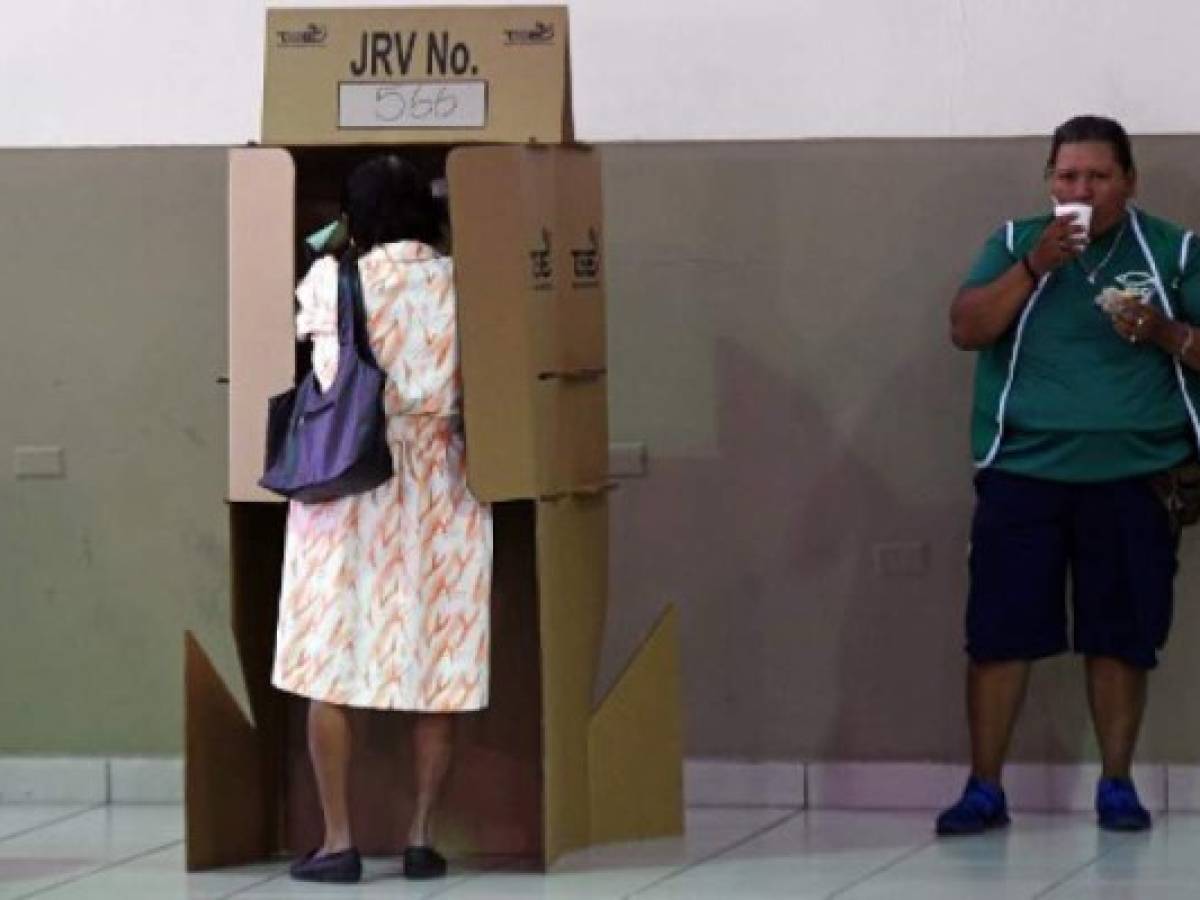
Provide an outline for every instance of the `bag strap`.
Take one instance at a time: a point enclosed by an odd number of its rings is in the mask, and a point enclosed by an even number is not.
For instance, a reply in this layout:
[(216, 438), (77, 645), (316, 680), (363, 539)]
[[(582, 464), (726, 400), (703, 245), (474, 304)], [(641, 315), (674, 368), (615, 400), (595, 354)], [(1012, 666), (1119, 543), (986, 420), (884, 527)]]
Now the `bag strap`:
[(342, 258), (339, 267), (338, 296), (338, 340), (340, 346), (354, 345), (362, 359), (374, 363), (378, 369), (378, 363), (370, 347), (358, 260), (358, 255), (348, 251)]

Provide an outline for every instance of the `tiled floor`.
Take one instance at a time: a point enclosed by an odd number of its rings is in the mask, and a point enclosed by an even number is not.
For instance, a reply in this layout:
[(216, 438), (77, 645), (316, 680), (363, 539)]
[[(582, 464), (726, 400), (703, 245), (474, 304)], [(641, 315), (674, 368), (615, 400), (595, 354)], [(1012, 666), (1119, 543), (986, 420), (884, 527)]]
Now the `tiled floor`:
[(318, 886), (290, 883), (280, 862), (188, 876), (183, 870), (182, 813), (178, 806), (56, 806), (0, 805), (0, 899), (93, 900), (171, 900), (175, 898), (345, 898), (627, 898), (843, 898), (847, 900), (988, 900), (1006, 898), (1180, 900), (1200, 897), (1200, 816), (1162, 816), (1151, 834), (1127, 836), (1099, 833), (1088, 816), (1019, 815), (1010, 831), (981, 838), (933, 841), (930, 813), (803, 811), (788, 809), (695, 808), (689, 811), (686, 838), (599, 848), (567, 857), (548, 875), (457, 868), (443, 881), (413, 885), (399, 878), (396, 860), (369, 860), (366, 880), (359, 886)]

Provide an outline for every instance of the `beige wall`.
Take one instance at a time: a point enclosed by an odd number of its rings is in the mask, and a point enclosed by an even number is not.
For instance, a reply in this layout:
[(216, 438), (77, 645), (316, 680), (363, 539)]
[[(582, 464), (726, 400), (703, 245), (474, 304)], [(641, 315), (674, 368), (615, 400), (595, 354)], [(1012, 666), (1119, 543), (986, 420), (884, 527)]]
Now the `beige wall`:
[[(646, 441), (651, 455), (647, 478), (624, 482), (613, 499), (613, 594), (603, 680), (610, 681), (667, 599), (682, 612), (688, 754), (752, 758), (959, 759), (966, 753), (960, 698), (965, 539), (971, 500), (966, 428), (971, 359), (949, 347), (945, 306), (984, 236), (1005, 217), (1041, 209), (1044, 141), (1011, 140), (613, 146), (605, 148), (613, 440)], [(0, 572), (7, 627), (0, 632), (0, 752), (178, 752), (180, 739), (179, 634), (189, 622), (217, 633), (226, 614), (228, 552), (223, 504), (224, 395), (213, 381), (224, 368), (225, 170), (222, 150), (0, 153), (0, 197), (9, 213), (0, 224), (0, 276), (8, 318), (0, 334), (0, 446), (60, 443), (67, 448), (67, 479), (38, 482), (0, 478)], [(1188, 536), (1173, 640), (1154, 685), (1143, 758), (1200, 760), (1200, 719), (1187, 700), (1200, 669), (1188, 650), (1200, 634), (1200, 551)], [(1067, 660), (1041, 665), (1016, 745), (1021, 758), (1071, 759), (1092, 754), (1077, 666)], [(1139, 140), (1147, 207), (1200, 227), (1200, 138)], [(917, 576), (882, 576), (872, 562), (876, 544), (913, 541), (928, 547), (928, 570)]]
[[(0, 753), (178, 753), (182, 732), (180, 644), (185, 623), (212, 631), (227, 615), (228, 544), (224, 504), (225, 398), (215, 379), (225, 371), (225, 151), (0, 152), (0, 289), (5, 317), (0, 335), (0, 583), (5, 627), (0, 628)], [(15, 446), (56, 444), (65, 450), (65, 479), (16, 480), (11, 459)]]

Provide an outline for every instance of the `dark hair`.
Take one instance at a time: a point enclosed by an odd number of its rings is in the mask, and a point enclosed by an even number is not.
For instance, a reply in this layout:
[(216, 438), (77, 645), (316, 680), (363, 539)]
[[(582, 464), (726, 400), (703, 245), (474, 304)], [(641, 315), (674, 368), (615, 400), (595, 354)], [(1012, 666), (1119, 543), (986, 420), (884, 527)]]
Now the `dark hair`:
[(439, 216), (429, 182), (411, 162), (395, 154), (386, 154), (371, 158), (356, 167), (346, 180), (343, 195), (343, 209), (347, 215), (350, 234), (359, 251), (365, 251), (381, 244), (410, 239), (435, 246), (440, 240)]
[(1047, 166), (1048, 173), (1052, 170), (1056, 162), (1059, 149), (1064, 143), (1101, 142), (1110, 145), (1118, 162), (1125, 174), (1133, 174), (1135, 168), (1129, 136), (1121, 124), (1114, 120), (1098, 116), (1086, 115), (1072, 118), (1059, 126), (1054, 130)]

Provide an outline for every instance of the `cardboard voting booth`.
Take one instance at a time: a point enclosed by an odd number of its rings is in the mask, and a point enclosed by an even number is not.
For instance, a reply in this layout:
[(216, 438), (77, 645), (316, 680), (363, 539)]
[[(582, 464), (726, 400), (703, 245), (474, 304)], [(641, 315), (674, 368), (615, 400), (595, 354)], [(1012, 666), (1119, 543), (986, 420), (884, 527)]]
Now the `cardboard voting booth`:
[[(608, 591), (608, 454), (603, 238), (599, 162), (592, 150), (571, 145), (566, 10), (554, 7), (270, 11), (268, 15), (263, 147), (232, 150), (229, 157), (230, 223), (229, 366), (232, 627), (245, 685), (245, 703), (191, 634), (186, 637), (186, 845), (189, 870), (236, 864), (319, 844), (321, 817), (305, 743), (305, 701), (277, 692), (270, 683), (286, 506), (255, 485), (262, 466), (267, 398), (292, 384), (297, 366), (292, 319), (298, 238), (336, 211), (339, 180), (369, 145), (387, 145), (447, 173), (455, 264), (470, 486), (494, 510), (491, 706), (461, 717), (453, 769), (438, 814), (438, 843), (452, 855), (504, 855), (545, 866), (566, 850), (602, 842), (682, 833), (681, 729), (675, 616), (669, 609), (604, 698), (594, 699)], [(400, 852), (411, 809), (409, 716), (366, 712), (356, 719), (351, 804), (356, 843), (368, 854)]]

